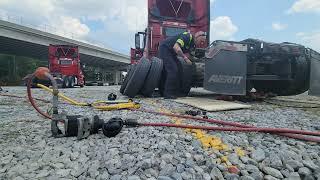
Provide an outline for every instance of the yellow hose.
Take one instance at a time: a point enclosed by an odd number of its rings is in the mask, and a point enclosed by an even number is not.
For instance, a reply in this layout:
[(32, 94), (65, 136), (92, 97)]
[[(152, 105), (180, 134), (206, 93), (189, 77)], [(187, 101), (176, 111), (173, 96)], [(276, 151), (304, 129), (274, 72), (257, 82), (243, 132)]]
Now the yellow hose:
[[(59, 93), (58, 96), (68, 102), (72, 104), (72, 105), (81, 106), (89, 106), (89, 104), (88, 103), (84, 103), (78, 102), (68, 97), (67, 97), (61, 93)], [(53, 93), (53, 90), (41, 84), (37, 84), (37, 86), (51, 93)]]
[(96, 105), (104, 102), (102, 101), (97, 101), (91, 104), (95, 109), (108, 111), (112, 110), (129, 109), (133, 108), (137, 109), (140, 108), (140, 104), (139, 104), (132, 102), (116, 104), (108, 105)]
[[(96, 109), (101, 110), (108, 111), (113, 110), (128, 109), (135, 108), (133, 109), (138, 109), (140, 108), (140, 104), (133, 102), (131, 99), (127, 101), (129, 102), (116, 104), (104, 105), (97, 105), (100, 104), (105, 104), (108, 102), (104, 101), (96, 101), (91, 104), (78, 102), (66, 96), (61, 93), (59, 93), (58, 96), (68, 102), (73, 105), (80, 106), (91, 106)], [(41, 84), (37, 84), (37, 86), (51, 93), (53, 93), (53, 90)]]

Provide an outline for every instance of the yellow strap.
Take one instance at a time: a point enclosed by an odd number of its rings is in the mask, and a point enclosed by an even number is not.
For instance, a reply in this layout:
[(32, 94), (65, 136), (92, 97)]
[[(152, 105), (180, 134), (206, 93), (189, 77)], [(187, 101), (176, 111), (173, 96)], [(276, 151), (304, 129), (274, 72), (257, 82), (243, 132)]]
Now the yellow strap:
[(182, 48), (183, 46), (184, 48), (184, 41), (182, 39), (178, 39), (176, 42), (180, 44)]

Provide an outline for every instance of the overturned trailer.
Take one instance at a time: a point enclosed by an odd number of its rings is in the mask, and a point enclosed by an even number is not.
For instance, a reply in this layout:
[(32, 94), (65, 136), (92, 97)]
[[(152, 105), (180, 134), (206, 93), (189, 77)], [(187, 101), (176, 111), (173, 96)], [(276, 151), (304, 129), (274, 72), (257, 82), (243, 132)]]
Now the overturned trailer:
[(216, 41), (211, 44), (206, 53), (204, 58), (200, 58), (192, 69), (193, 78), (193, 82), (192, 86), (197, 87), (203, 87), (208, 90), (218, 94), (239, 95), (245, 95), (254, 87), (258, 92), (273, 93), (279, 95), (293, 95), (300, 94), (310, 89), (310, 93), (314, 95), (320, 95), (319, 81), (320, 77), (319, 73), (320, 69), (320, 54), (313, 50), (297, 44), (285, 42), (283, 43), (270, 43), (254, 39), (248, 39), (240, 42), (222, 41)]

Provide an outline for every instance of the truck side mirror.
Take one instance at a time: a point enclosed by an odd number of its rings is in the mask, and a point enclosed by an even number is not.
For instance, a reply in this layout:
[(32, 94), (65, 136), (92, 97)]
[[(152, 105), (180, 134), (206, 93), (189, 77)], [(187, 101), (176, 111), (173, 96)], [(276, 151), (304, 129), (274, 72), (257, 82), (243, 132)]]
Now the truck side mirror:
[(140, 43), (141, 43), (140, 38), (140, 34), (136, 33), (135, 36), (135, 47), (136, 49), (140, 49), (141, 48)]

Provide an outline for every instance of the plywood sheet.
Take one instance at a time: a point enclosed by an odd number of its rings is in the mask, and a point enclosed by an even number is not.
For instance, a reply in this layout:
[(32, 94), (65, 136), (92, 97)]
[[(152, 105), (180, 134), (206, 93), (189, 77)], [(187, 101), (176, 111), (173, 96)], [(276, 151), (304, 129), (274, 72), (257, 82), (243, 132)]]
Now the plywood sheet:
[(176, 102), (188, 105), (207, 111), (211, 112), (212, 111), (223, 111), (230, 110), (245, 109), (252, 108), (250, 107), (252, 106), (243, 104), (232, 102), (224, 101), (220, 100), (216, 100), (203, 97), (184, 97), (186, 98), (181, 98), (174, 100)]

